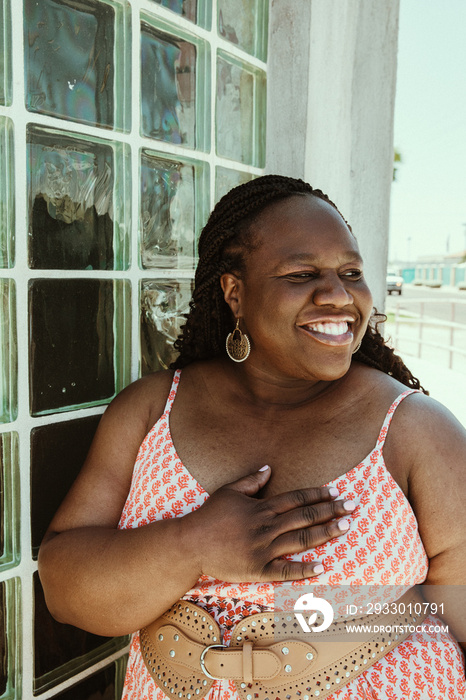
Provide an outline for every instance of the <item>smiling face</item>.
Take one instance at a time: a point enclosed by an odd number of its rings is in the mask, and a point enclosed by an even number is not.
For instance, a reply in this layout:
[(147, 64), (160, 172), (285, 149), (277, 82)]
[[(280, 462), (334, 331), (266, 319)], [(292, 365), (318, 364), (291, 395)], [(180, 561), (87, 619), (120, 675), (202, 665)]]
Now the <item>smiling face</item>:
[(356, 241), (338, 212), (329, 204), (312, 195), (292, 196), (268, 206), (251, 225), (251, 235), (257, 244), (253, 251), (245, 255), (245, 271), (240, 278), (227, 274), (221, 278), (226, 300), (236, 317), (241, 317), (241, 328), (248, 333), (251, 341), (250, 362), (260, 369), (278, 376), (312, 380), (332, 380), (343, 376), (349, 369), (353, 352), (364, 335), (372, 308), (372, 298), (362, 274), (362, 261)]

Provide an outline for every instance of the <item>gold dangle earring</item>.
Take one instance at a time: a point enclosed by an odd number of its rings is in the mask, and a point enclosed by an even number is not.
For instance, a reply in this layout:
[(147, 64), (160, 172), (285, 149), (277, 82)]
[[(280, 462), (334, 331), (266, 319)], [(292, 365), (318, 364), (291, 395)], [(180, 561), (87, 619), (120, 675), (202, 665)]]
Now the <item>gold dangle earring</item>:
[(358, 352), (362, 344), (362, 342), (361, 340), (355, 349), (352, 353), (354, 355)]
[(239, 326), (240, 320), (238, 317), (234, 331), (229, 333), (226, 340), (226, 351), (231, 360), (235, 362), (242, 362), (246, 360), (250, 353), (250, 342), (248, 336), (240, 330)]

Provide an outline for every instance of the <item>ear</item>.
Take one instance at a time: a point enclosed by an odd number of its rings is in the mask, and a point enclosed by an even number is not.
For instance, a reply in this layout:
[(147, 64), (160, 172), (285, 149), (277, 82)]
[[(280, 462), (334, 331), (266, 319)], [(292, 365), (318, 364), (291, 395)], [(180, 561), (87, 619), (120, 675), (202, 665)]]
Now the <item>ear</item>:
[(224, 294), (225, 301), (229, 306), (235, 319), (243, 315), (241, 309), (242, 305), (243, 283), (241, 279), (233, 273), (229, 272), (223, 274), (220, 279), (220, 283)]

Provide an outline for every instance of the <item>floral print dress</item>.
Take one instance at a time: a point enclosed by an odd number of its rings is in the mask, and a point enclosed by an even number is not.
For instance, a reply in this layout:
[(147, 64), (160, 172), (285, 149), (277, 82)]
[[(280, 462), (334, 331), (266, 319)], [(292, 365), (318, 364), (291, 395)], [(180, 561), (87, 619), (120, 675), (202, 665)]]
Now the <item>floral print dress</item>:
[[(428, 561), (418, 530), (416, 518), (407, 499), (386, 468), (383, 457), (383, 447), (393, 414), (400, 402), (414, 391), (409, 389), (398, 396), (389, 409), (374, 448), (361, 463), (327, 484), (337, 487), (342, 498), (354, 500), (358, 507), (347, 517), (352, 521), (349, 531), (321, 546), (289, 558), (322, 561), (326, 571), (316, 579), (292, 582), (297, 587), (312, 583), (317, 596), (325, 587), (346, 584), (388, 587), (387, 591), (400, 588), (400, 595), (406, 588), (424, 581), (428, 570)], [(447, 634), (435, 632), (431, 638), (425, 633), (413, 634), (365, 672), (330, 696), (327, 700), (465, 700), (466, 690), (463, 655), (455, 640)], [(120, 519), (119, 529), (139, 528), (156, 520), (183, 516), (202, 505), (209, 496), (179, 459), (170, 434), (169, 419), (182, 372), (177, 369), (163, 414), (146, 436), (137, 455), (129, 494)], [(274, 609), (275, 584), (255, 582), (229, 583), (203, 575), (195, 587), (183, 597), (207, 610), (220, 624), (224, 643), (228, 644), (232, 629), (245, 616)], [(154, 683), (146, 669), (139, 648), (139, 635), (135, 634), (132, 641), (122, 700), (165, 700), (166, 696)], [(216, 681), (205, 700), (239, 700), (234, 684), (229, 681)], [(430, 616), (423, 624), (439, 625), (438, 618)]]

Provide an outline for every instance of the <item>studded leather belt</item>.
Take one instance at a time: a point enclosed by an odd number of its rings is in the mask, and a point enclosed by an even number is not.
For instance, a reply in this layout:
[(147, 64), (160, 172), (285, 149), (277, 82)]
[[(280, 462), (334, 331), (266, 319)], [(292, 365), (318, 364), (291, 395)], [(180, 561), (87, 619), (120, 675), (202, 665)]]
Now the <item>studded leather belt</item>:
[[(371, 615), (334, 622), (326, 631), (304, 633), (292, 612), (265, 612), (246, 617), (235, 627), (228, 648), (221, 643), (220, 629), (214, 618), (203, 609), (188, 601), (180, 600), (158, 619), (140, 631), (140, 647), (145, 664), (156, 685), (172, 700), (200, 700), (209, 692), (215, 680), (232, 679), (242, 700), (302, 700), (323, 699), (357, 677), (410, 635), (409, 627), (421, 624), (427, 613), (416, 614), (415, 610), (424, 610), (424, 606), (415, 604), (424, 601), (416, 591), (412, 589), (396, 602), (396, 608), (404, 613)], [(380, 631), (347, 641), (348, 635), (346, 625), (352, 622), (358, 625), (370, 625)]]

